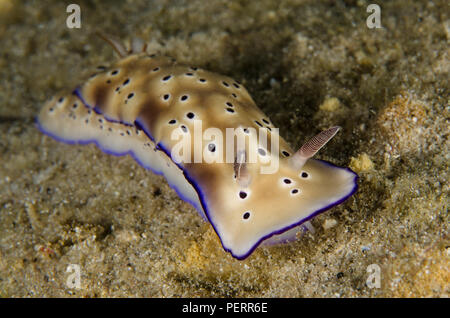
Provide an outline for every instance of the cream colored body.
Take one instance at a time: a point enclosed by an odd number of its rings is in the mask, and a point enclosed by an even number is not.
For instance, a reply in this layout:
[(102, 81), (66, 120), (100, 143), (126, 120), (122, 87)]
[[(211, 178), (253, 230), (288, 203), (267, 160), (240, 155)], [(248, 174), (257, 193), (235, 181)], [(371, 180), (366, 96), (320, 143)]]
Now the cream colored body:
[[(294, 153), (289, 145), (279, 136), (279, 149), (277, 154), (271, 154), (271, 149), (265, 149), (268, 155), (279, 155), (281, 159), (278, 171), (272, 174), (261, 174), (259, 162), (246, 165), (252, 181), (245, 188), (236, 179), (233, 163), (184, 163), (177, 165), (171, 160), (170, 153), (176, 142), (170, 138), (173, 131), (184, 125), (193, 139), (193, 119), (202, 121), (203, 129), (213, 127), (225, 132), (225, 128), (262, 128), (267, 130), (268, 143), (277, 132), (266, 115), (257, 107), (244, 87), (231, 78), (205, 71), (176, 64), (169, 58), (149, 56), (145, 54), (133, 54), (123, 59), (90, 79), (73, 94), (66, 95), (62, 100), (58, 97), (47, 103), (37, 119), (42, 130), (52, 136), (68, 142), (84, 142), (95, 141), (103, 150), (117, 154), (130, 153), (145, 167), (164, 174), (170, 185), (176, 189), (182, 198), (192, 203), (204, 218), (211, 222), (225, 249), (237, 258), (245, 258), (263, 241), (280, 232), (299, 225), (317, 213), (343, 200), (356, 190), (356, 175), (348, 169), (339, 168), (316, 160), (310, 160), (299, 170), (294, 169), (285, 157)], [(240, 196), (241, 190), (246, 193), (245, 199)], [(193, 113), (195, 118), (188, 118), (187, 113)], [(302, 172), (306, 172), (308, 177), (302, 177)], [(295, 234), (297, 229), (288, 232)], [(177, 124), (170, 124), (174, 119)]]

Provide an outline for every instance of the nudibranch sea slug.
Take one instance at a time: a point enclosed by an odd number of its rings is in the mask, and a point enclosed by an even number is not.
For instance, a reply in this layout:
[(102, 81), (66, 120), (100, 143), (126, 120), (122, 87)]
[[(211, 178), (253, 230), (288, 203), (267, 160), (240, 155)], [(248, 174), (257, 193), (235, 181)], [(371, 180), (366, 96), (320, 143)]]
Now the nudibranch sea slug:
[[(211, 223), (225, 250), (238, 259), (246, 259), (262, 242), (271, 244), (293, 240), (312, 217), (342, 202), (357, 190), (357, 175), (348, 168), (342, 168), (321, 160), (309, 159), (340, 130), (337, 126), (323, 131), (306, 143), (296, 152), (278, 135), (278, 130), (257, 106), (243, 85), (231, 78), (196, 68), (177, 64), (174, 59), (147, 53), (145, 44), (141, 40), (133, 39), (129, 51), (117, 40), (106, 38), (122, 58), (109, 67), (99, 67), (91, 78), (73, 91), (61, 94), (47, 101), (37, 117), (38, 128), (46, 134), (60, 141), (72, 144), (94, 143), (106, 153), (117, 155), (130, 155), (142, 166), (164, 176), (182, 199), (192, 204), (204, 219)], [(231, 139), (224, 137), (231, 128)], [(180, 155), (174, 159), (175, 147)], [(264, 172), (271, 164), (273, 169)], [(180, 149), (180, 137), (183, 142)], [(200, 123), (201, 131), (197, 132)]]

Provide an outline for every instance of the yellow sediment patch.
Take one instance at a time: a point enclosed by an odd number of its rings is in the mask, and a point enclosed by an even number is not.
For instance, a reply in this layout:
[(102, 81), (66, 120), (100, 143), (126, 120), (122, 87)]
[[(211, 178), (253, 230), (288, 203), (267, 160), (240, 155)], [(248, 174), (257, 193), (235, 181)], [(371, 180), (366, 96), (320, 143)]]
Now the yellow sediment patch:
[(19, 1), (9, 0), (0, 0), (0, 23), (3, 22), (7, 23), (8, 22), (12, 21), (15, 17), (16, 13), (16, 5)]
[(371, 159), (370, 158), (366, 153), (361, 153), (363, 154), (359, 154), (356, 158), (352, 157), (351, 159), (350, 166), (351, 169), (358, 173), (362, 172), (366, 172), (374, 169), (374, 165)]
[[(436, 297), (437, 294), (440, 297), (449, 297), (450, 289), (449, 283), (450, 279), (449, 262), (450, 258), (444, 246), (428, 249), (423, 256), (423, 260), (419, 266), (412, 266), (408, 264), (403, 265), (401, 269), (394, 267), (392, 269), (391, 278), (396, 284), (393, 295), (395, 297)], [(399, 273), (403, 273), (400, 277), (396, 277)]]
[(319, 107), (319, 109), (325, 111), (330, 112), (334, 112), (341, 108), (341, 104), (338, 98), (334, 97), (330, 97), (332, 98), (327, 98)]
[(432, 134), (426, 124), (427, 118), (427, 105), (408, 93), (398, 95), (391, 103), (390, 102), (378, 118), (378, 124), (381, 128), (382, 132), (386, 135), (388, 144), (401, 153), (414, 152), (420, 151), (426, 147), (427, 141)]

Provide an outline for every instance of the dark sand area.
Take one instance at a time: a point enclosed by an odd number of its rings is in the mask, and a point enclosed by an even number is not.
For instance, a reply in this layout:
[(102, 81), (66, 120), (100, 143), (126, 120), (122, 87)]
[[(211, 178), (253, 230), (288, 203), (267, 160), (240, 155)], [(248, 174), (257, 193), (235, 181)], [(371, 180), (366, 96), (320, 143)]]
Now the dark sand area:
[[(321, 297), (448, 297), (450, 292), (449, 187), (450, 8), (447, 1), (380, 1), (382, 29), (371, 29), (366, 26), (368, 0), (207, 1), (194, 0), (160, 1), (28, 1), (0, 0), (0, 297)], [(148, 50), (174, 57), (180, 62), (230, 76), (243, 83), (259, 107), (269, 116), (284, 138), (296, 148), (321, 130), (338, 124), (344, 129), (316, 156), (340, 166), (349, 166), (360, 175), (358, 192), (344, 203), (315, 218), (312, 222), (316, 231), (291, 244), (259, 248), (247, 259), (240, 262), (224, 251), (212, 227), (204, 222), (192, 206), (181, 200), (164, 179), (139, 166), (132, 158), (106, 155), (93, 145), (75, 146), (60, 143), (40, 133), (33, 121), (45, 101), (62, 90), (72, 89), (87, 79), (98, 65), (107, 65), (118, 59), (111, 47), (94, 34), (103, 31), (127, 42), (134, 36), (148, 41)], [(82, 17), (80, 30), (66, 27), (66, 6), (73, 2), (80, 4)], [(67, 286), (69, 264), (79, 265), (82, 284), (79, 289)], [(367, 283), (371, 268), (380, 268), (380, 288)]]

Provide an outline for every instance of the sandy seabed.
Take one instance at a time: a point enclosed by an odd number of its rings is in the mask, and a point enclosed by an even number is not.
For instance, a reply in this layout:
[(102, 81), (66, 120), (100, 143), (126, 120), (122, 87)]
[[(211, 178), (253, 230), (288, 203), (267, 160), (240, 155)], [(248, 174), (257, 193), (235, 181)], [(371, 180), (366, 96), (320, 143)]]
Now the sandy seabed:
[[(0, 1), (0, 297), (180, 297), (449, 297), (449, 262), (449, 117), (450, 23), (448, 1), (380, 1), (382, 29), (371, 29), (366, 26), (368, 0), (319, 1), (201, 1), (197, 0), (163, 1), (78, 1), (82, 16), (80, 29), (67, 29), (66, 1)], [(147, 41), (150, 50), (174, 57), (180, 62), (228, 75), (242, 82), (289, 143), (298, 146), (322, 129), (335, 125), (344, 127), (337, 137), (321, 151), (318, 157), (355, 170), (360, 176), (358, 192), (344, 203), (312, 220), (316, 231), (291, 244), (259, 248), (246, 260), (238, 261), (225, 252), (211, 226), (205, 223), (191, 205), (182, 201), (162, 178), (140, 167), (132, 158), (106, 155), (93, 145), (68, 146), (41, 134), (35, 127), (34, 118), (46, 100), (61, 90), (75, 87), (86, 79), (98, 65), (107, 65), (117, 59), (111, 47), (94, 35), (97, 29), (127, 41), (136, 36)], [(80, 270), (80, 288), (69, 288), (67, 267), (74, 263)], [(380, 286), (374, 286), (368, 278), (379, 268)]]

